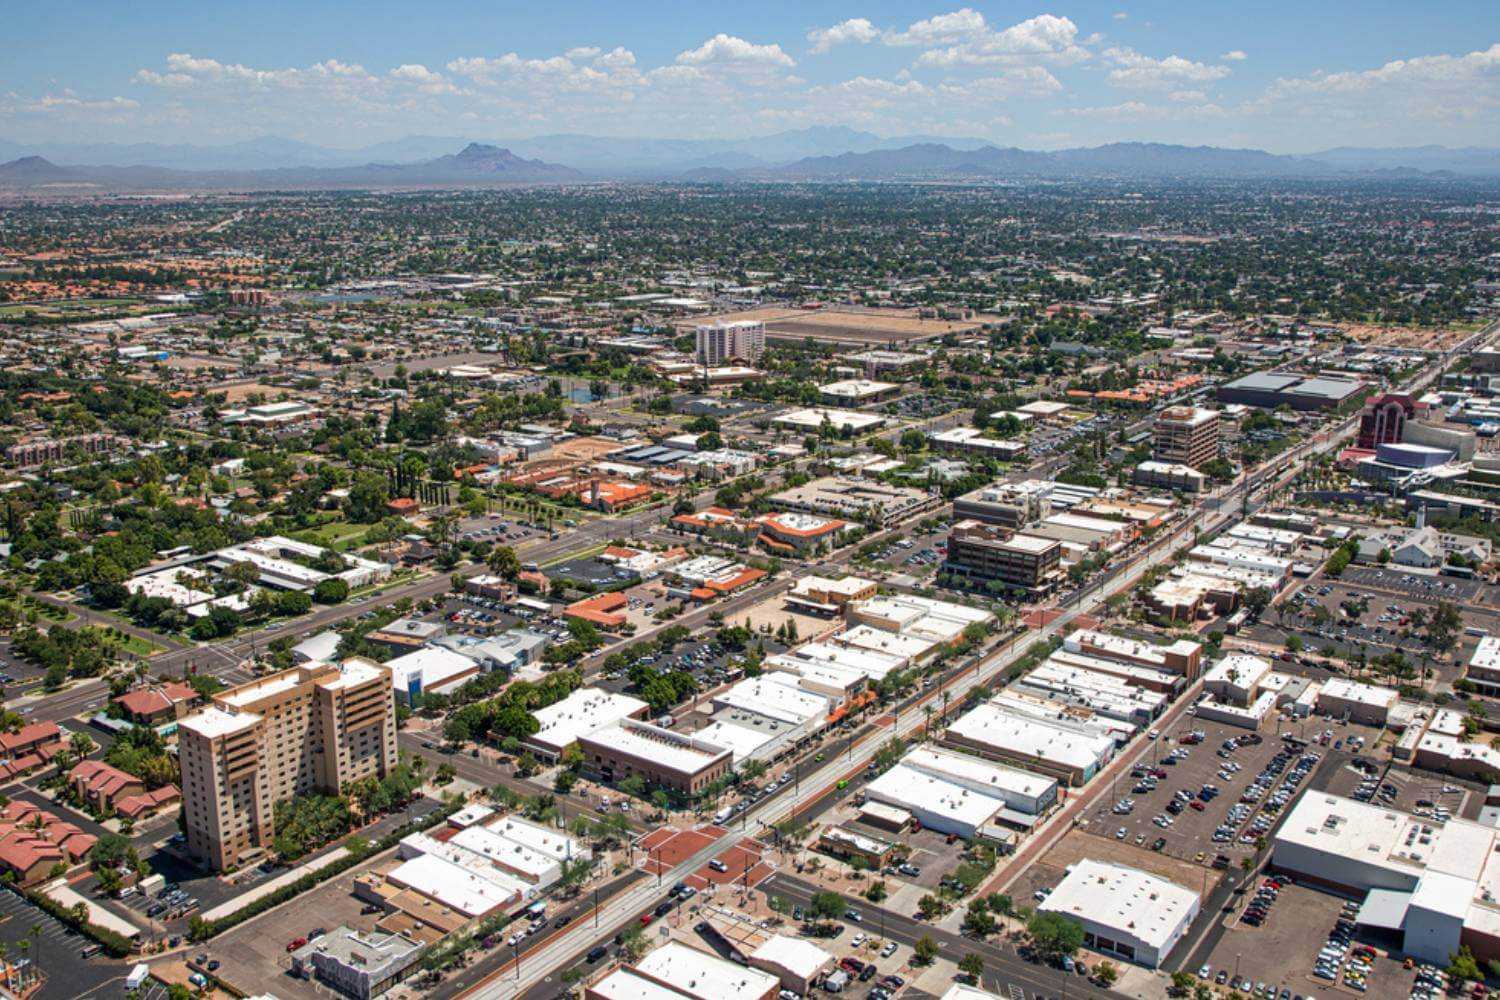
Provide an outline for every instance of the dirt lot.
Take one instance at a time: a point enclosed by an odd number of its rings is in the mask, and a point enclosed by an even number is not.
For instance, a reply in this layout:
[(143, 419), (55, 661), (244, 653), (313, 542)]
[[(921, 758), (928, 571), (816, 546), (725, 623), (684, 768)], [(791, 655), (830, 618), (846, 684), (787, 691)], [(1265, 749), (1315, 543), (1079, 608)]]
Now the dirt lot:
[(1374, 347), (1402, 347), (1435, 350), (1446, 350), (1468, 337), (1474, 331), (1460, 327), (1444, 329), (1415, 327), (1385, 326), (1351, 323), (1341, 323), (1336, 325), (1359, 343)]
[[(1359, 996), (1351, 990), (1312, 976), (1316, 956), (1334, 925), (1345, 899), (1298, 885), (1286, 884), (1260, 928), (1238, 923), (1238, 911), (1228, 917), (1228, 928), (1213, 949), (1208, 962), (1213, 976), (1221, 969), (1270, 985), (1284, 986), (1294, 994), (1308, 997), (1333, 994)], [(1368, 978), (1367, 1000), (1400, 1000), (1408, 996), (1416, 974), (1381, 954)]]

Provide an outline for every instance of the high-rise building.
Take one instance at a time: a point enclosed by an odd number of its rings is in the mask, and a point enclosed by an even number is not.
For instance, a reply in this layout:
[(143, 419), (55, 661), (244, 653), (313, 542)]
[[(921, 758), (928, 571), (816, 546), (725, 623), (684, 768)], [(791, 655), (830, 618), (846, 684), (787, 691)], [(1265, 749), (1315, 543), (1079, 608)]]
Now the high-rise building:
[(180, 722), (179, 743), (186, 841), (191, 853), (219, 870), (239, 864), (244, 858), (268, 847), (274, 837), (274, 805), (314, 791), (334, 794), (366, 776), (384, 777), (397, 763), (394, 698), (389, 670), (371, 660), (352, 658), (338, 664), (313, 661), (218, 693), (208, 708)]
[(1155, 421), (1153, 456), (1158, 461), (1180, 464), (1196, 468), (1218, 456), (1219, 414), (1215, 411), (1189, 406), (1173, 406), (1160, 411)]
[(705, 365), (721, 365), (731, 360), (737, 360), (750, 364), (756, 364), (763, 355), (765, 347), (765, 332), (764, 323), (756, 321), (740, 321), (728, 323), (703, 324), (696, 327), (696, 345), (698, 362)]
[(1368, 400), (1361, 414), (1357, 443), (1357, 448), (1373, 451), (1380, 445), (1403, 442), (1406, 422), (1415, 416), (1415, 405), (1411, 397), (1405, 394), (1382, 394)]

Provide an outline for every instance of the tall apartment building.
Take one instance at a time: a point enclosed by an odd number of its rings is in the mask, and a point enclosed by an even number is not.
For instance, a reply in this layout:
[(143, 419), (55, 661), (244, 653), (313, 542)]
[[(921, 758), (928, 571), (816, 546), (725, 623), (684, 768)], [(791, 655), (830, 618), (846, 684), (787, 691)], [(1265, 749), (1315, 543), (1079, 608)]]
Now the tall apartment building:
[(756, 321), (740, 321), (728, 323), (703, 324), (696, 327), (696, 345), (698, 362), (707, 365), (721, 365), (730, 360), (737, 360), (750, 364), (757, 363), (763, 355), (765, 347), (765, 332), (764, 323)]
[(1177, 406), (1163, 409), (1155, 420), (1153, 456), (1158, 461), (1185, 465), (1196, 468), (1218, 456), (1219, 438), (1219, 414), (1215, 411), (1189, 406)]
[(1062, 544), (1054, 539), (1018, 533), (970, 519), (955, 523), (949, 536), (945, 570), (982, 582), (997, 581), (1008, 588), (1022, 590), (1032, 595), (1046, 594), (1061, 578), (1060, 564)]
[(114, 435), (103, 432), (64, 438), (35, 439), (18, 443), (9, 447), (6, 452), (6, 458), (11, 464), (21, 468), (30, 468), (64, 461), (73, 453), (84, 455), (96, 455), (113, 451), (121, 441)]
[(394, 695), (388, 669), (372, 661), (353, 657), (339, 665), (314, 661), (218, 693), (209, 707), (179, 723), (179, 746), (187, 846), (193, 854), (220, 871), (269, 846), (274, 836), (274, 805), (311, 792), (338, 793), (355, 781), (371, 776), (384, 777), (397, 763)]

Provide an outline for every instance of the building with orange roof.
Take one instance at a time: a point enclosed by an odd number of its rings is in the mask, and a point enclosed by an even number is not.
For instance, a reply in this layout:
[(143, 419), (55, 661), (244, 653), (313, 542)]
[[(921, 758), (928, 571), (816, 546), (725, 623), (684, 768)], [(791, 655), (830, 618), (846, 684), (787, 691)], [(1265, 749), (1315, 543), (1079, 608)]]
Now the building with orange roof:
[(802, 554), (836, 547), (838, 537), (851, 526), (848, 521), (800, 512), (781, 512), (762, 515), (753, 522), (761, 529), (758, 541), (767, 550), (783, 554)]
[(420, 512), (420, 503), (414, 499), (405, 497), (398, 497), (390, 500), (386, 505), (388, 510), (399, 516), (405, 517)]
[(55, 749), (61, 746), (61, 731), (56, 722), (41, 722), (24, 725), (16, 733), (0, 733), (0, 754), (11, 757), (43, 752), (48, 749)]
[(184, 683), (173, 681), (132, 690), (114, 699), (130, 721), (145, 725), (158, 725), (183, 717), (197, 700), (197, 692)]
[(100, 760), (87, 759), (77, 764), (69, 774), (69, 782), (84, 801), (100, 812), (107, 812), (114, 808), (117, 798), (140, 795), (146, 792), (145, 783), (140, 779)]
[(46, 879), (57, 864), (71, 865), (82, 859), (97, 842), (97, 838), (84, 832), (77, 826), (29, 802), (13, 800), (0, 809), (0, 869), (12, 872), (20, 885), (29, 886)]
[(564, 617), (589, 622), (607, 630), (616, 630), (624, 626), (627, 620), (626, 616), (617, 610), (628, 605), (628, 598), (621, 592), (608, 592), (584, 599), (567, 606), (564, 610)]
[(179, 788), (173, 784), (168, 784), (153, 791), (119, 797), (114, 802), (115, 811), (126, 819), (137, 820), (180, 802), (181, 796)]
[(761, 526), (750, 520), (736, 515), (733, 511), (719, 507), (708, 507), (702, 511), (679, 514), (671, 518), (668, 525), (671, 530), (732, 544), (751, 544), (761, 532)]

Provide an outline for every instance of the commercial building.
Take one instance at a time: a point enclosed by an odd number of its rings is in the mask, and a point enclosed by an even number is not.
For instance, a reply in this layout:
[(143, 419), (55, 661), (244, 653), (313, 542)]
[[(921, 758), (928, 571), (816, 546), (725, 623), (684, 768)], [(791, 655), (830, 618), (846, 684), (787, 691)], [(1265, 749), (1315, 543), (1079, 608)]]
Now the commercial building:
[(1500, 637), (1487, 636), (1480, 638), (1470, 659), (1464, 676), (1480, 693), (1490, 696), (1500, 695)]
[(380, 996), (401, 981), (423, 955), (424, 945), (406, 935), (373, 931), (367, 934), (341, 924), (292, 953), (292, 973), (307, 978), (314, 977), (345, 995), (362, 1000)]
[(933, 450), (944, 453), (971, 455), (993, 458), (998, 461), (1009, 462), (1024, 459), (1028, 453), (1028, 447), (1025, 441), (990, 437), (974, 427), (959, 427), (929, 433), (928, 438)]
[(813, 986), (823, 975), (834, 967), (834, 957), (807, 939), (780, 934), (770, 936), (750, 953), (748, 960), (750, 966), (776, 976), (783, 988), (805, 997), (811, 995)]
[(1340, 893), (1364, 896), (1357, 923), (1401, 938), (1401, 950), (1419, 959), (1444, 964), (1465, 945), (1480, 963), (1500, 958), (1500, 866), (1496, 829), (1460, 817), (1441, 822), (1404, 813), (1387, 806), (1366, 803), (1310, 790), (1276, 830), (1271, 864), (1275, 869), (1295, 874), (1301, 883), (1324, 886)]
[(1204, 491), (1207, 486), (1207, 477), (1189, 465), (1159, 461), (1146, 461), (1138, 464), (1133, 471), (1132, 480), (1136, 485), (1153, 489), (1164, 489), (1196, 494)]
[(1406, 423), (1416, 417), (1416, 406), (1411, 396), (1407, 394), (1388, 393), (1371, 397), (1367, 400), (1361, 415), (1356, 447), (1372, 451), (1382, 444), (1398, 443), (1404, 440)]
[(852, 527), (847, 521), (799, 512), (782, 512), (762, 515), (754, 520), (761, 528), (758, 543), (769, 551), (787, 555), (798, 555), (837, 547), (839, 536)]
[(480, 663), (471, 657), (434, 644), (388, 661), (385, 665), (390, 674), (392, 687), (397, 697), (410, 706), (416, 704), (423, 694), (445, 694), (453, 691), (481, 673)]
[(1003, 483), (986, 486), (955, 498), (954, 518), (972, 519), (1015, 530), (1049, 515), (1051, 511), (1050, 496), (1052, 485), (1036, 479), (1020, 483)]
[(947, 749), (919, 746), (909, 750), (899, 763), (864, 787), (866, 799), (909, 812), (923, 827), (972, 839), (978, 835), (1006, 841), (1011, 835), (1006, 829), (1029, 829), (1057, 802), (1058, 782), (1051, 777), (999, 764)]
[(669, 940), (632, 965), (619, 968), (585, 989), (585, 1000), (730, 1000), (773, 1000), (781, 988), (779, 976), (756, 968), (750, 968), (673, 940)]
[(1358, 723), (1383, 727), (1387, 723), (1391, 711), (1401, 697), (1396, 690), (1362, 683), (1338, 677), (1333, 677), (1324, 682), (1316, 702), (1317, 710), (1333, 717), (1345, 718)]
[(696, 354), (698, 363), (711, 366), (723, 365), (731, 360), (753, 365), (761, 359), (765, 348), (765, 328), (763, 322), (751, 321), (725, 323), (701, 324), (696, 327)]
[(667, 789), (687, 797), (697, 796), (707, 786), (727, 776), (734, 764), (731, 750), (694, 737), (642, 722), (627, 719), (580, 736), (578, 743), (583, 756), (585, 770), (607, 783), (617, 783), (637, 775), (652, 786)]
[(532, 712), (541, 728), (525, 741), (527, 748), (548, 761), (555, 761), (566, 748), (576, 743), (581, 736), (629, 718), (642, 718), (650, 705), (640, 699), (591, 687), (574, 691), (561, 701)]
[(864, 405), (889, 399), (899, 394), (902, 388), (899, 384), (863, 379), (849, 379), (826, 384), (819, 387), (820, 396), (823, 403), (836, 406)]
[(870, 868), (877, 871), (891, 861), (897, 847), (895, 843), (870, 836), (839, 826), (830, 826), (823, 828), (815, 849), (846, 861), (857, 858)]
[(1257, 372), (1221, 385), (1215, 390), (1218, 402), (1274, 409), (1284, 405), (1298, 411), (1313, 411), (1334, 409), (1353, 399), (1367, 386), (1366, 382), (1338, 378), (1306, 377), (1298, 374)]
[(1113, 757), (1117, 744), (1114, 738), (1101, 735), (1085, 726), (1058, 719), (1050, 719), (1018, 713), (1006, 705), (992, 701), (977, 706), (951, 723), (945, 732), (944, 743), (983, 757), (1008, 763), (1025, 770), (1052, 777), (1071, 786), (1082, 786)]
[(1028, 596), (1041, 596), (1051, 591), (1063, 577), (1060, 568), (1062, 545), (1058, 540), (1026, 534), (1014, 533), (971, 519), (955, 522), (949, 534), (945, 570), (985, 584), (996, 582), (1008, 589), (1024, 591)]
[(852, 601), (866, 600), (876, 595), (879, 587), (875, 581), (853, 576), (845, 576), (837, 580), (814, 575), (800, 578), (793, 585), (786, 598), (787, 602), (801, 609), (811, 610), (821, 614), (836, 615)]
[(1083, 925), (1085, 946), (1151, 968), (1157, 968), (1186, 933), (1199, 911), (1200, 901), (1197, 893), (1157, 876), (1129, 867), (1084, 859), (1073, 865), (1064, 879), (1037, 907), (1038, 912), (1056, 913)]
[(1153, 458), (1160, 462), (1179, 464), (1197, 468), (1218, 456), (1220, 426), (1218, 412), (1191, 406), (1172, 406), (1159, 412), (1153, 424)]
[(773, 494), (770, 499), (773, 504), (783, 508), (856, 520), (868, 519), (877, 525), (883, 526), (900, 522), (935, 509), (941, 505), (941, 496), (923, 490), (889, 486), (876, 481), (830, 476), (815, 479), (805, 484)]
[(847, 355), (847, 361), (863, 365), (866, 377), (873, 379), (891, 375), (914, 375), (927, 365), (929, 359), (927, 355), (913, 352), (902, 352), (878, 349)]
[(814, 407), (790, 410), (773, 418), (772, 423), (779, 427), (804, 432), (817, 432), (826, 426), (836, 431), (846, 431), (857, 434), (878, 428), (886, 422), (886, 418), (873, 413), (825, 407)]
[(362, 777), (384, 777), (397, 763), (394, 699), (388, 669), (366, 659), (352, 658), (340, 664), (308, 663), (215, 694), (211, 706), (179, 723), (179, 755), (182, 777), (184, 831), (189, 852), (216, 870), (223, 870), (268, 847), (274, 836), (274, 805), (314, 791), (337, 793)]
[(1143, 642), (1090, 629), (1079, 629), (1070, 634), (1064, 641), (1064, 649), (1116, 662), (1141, 666), (1176, 674), (1190, 680), (1196, 679), (1200, 671), (1203, 645), (1191, 640), (1179, 639), (1164, 645)]

